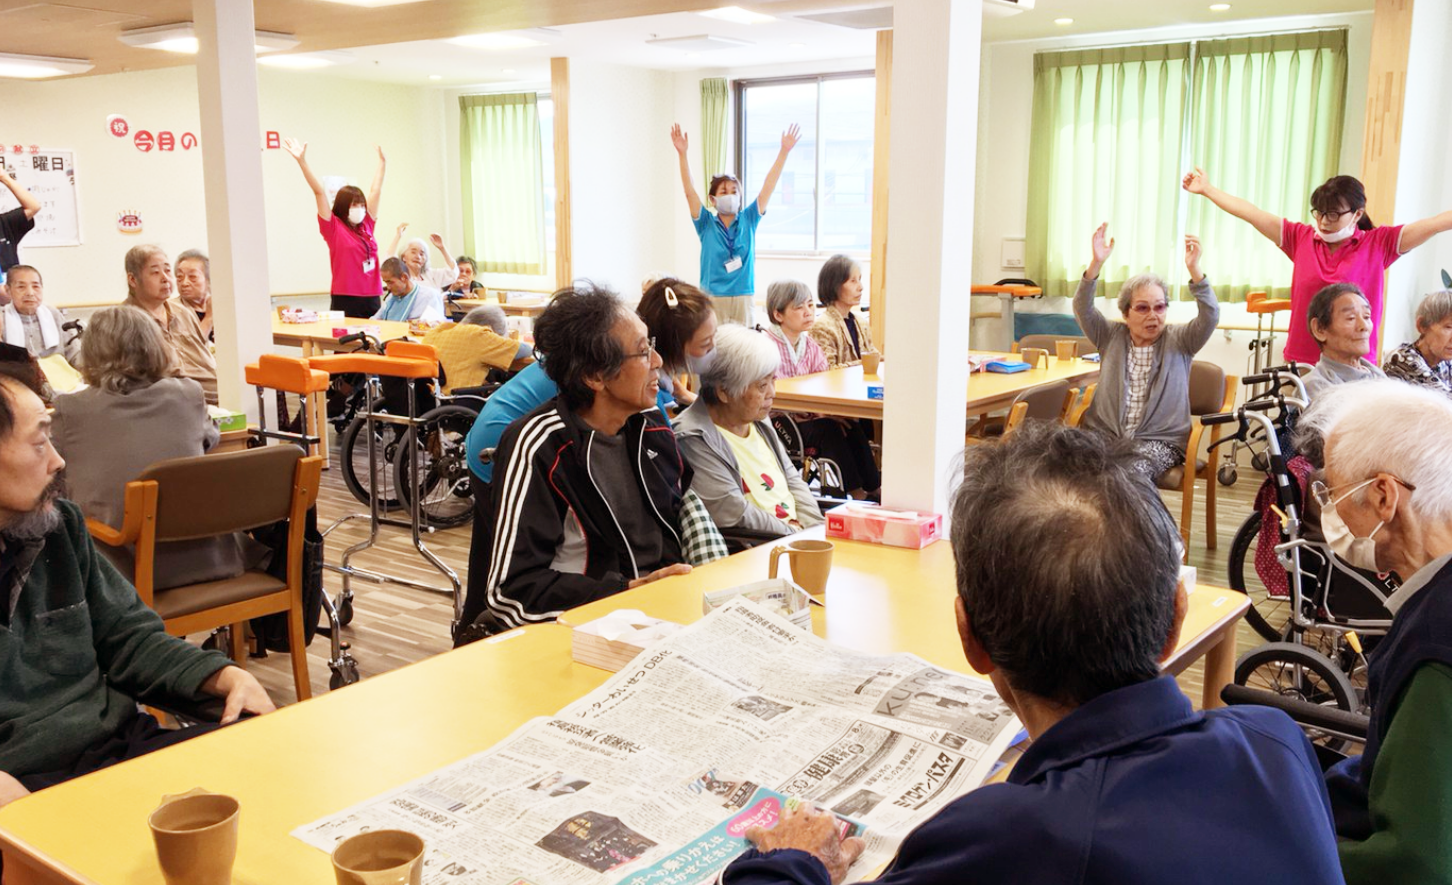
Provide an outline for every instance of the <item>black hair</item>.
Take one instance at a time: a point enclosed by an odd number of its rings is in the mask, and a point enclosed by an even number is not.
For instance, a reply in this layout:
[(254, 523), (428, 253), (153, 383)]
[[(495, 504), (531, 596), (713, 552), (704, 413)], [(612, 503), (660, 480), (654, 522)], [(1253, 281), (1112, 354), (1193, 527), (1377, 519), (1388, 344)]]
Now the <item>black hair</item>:
[(828, 307), (838, 302), (840, 289), (850, 278), (853, 270), (858, 267), (857, 263), (848, 256), (841, 254), (831, 256), (823, 265), (818, 275), (818, 298), (821, 306)]
[(0, 440), (7, 439), (13, 430), (16, 418), (12, 394), (9, 389), (12, 383), (26, 389), (43, 398), (40, 373), (37, 365), (25, 349), (0, 343)]
[(411, 273), (406, 263), (400, 258), (396, 256), (390, 256), (383, 261), (380, 267), (380, 275), (385, 273), (392, 277), (408, 280), (411, 279)]
[(1328, 328), (1332, 321), (1334, 306), (1338, 299), (1345, 294), (1356, 294), (1369, 304), (1364, 292), (1357, 285), (1350, 283), (1334, 283), (1320, 289), (1312, 298), (1307, 309), (1307, 328), (1319, 349), (1324, 349), (1323, 343), (1314, 332), (1315, 324), (1319, 323), (1323, 329)]
[(332, 208), (332, 214), (341, 220), (352, 229), (357, 230), (358, 226), (352, 224), (348, 217), (352, 206), (362, 203), (365, 207), (366, 212), (366, 198), (362, 190), (355, 185), (345, 185), (338, 190), (335, 196)]
[[(1310, 206), (1319, 213), (1364, 210), (1366, 206), (1365, 188), (1360, 180), (1352, 176), (1340, 175), (1329, 179), (1313, 191), (1310, 198)], [(1362, 230), (1371, 230), (1375, 226), (1368, 215), (1364, 213), (1357, 226)]]
[[(637, 312), (656, 341), (655, 348), (668, 372), (683, 370), (686, 364), (685, 348), (714, 309), (711, 298), (695, 286), (675, 278), (667, 277), (657, 281), (646, 290), (637, 307)], [(666, 294), (668, 288), (675, 297), (676, 305), (670, 304)]]
[(1160, 674), (1160, 657), (1173, 629), (1179, 571), (1178, 530), (1152, 483), (1132, 467), (1136, 457), (1128, 441), (1050, 422), (1029, 422), (997, 443), (972, 447), (965, 452), (965, 479), (954, 495), (951, 540), (955, 558), (958, 592), (975, 637), (1015, 690), (1069, 706), (1079, 706), (1109, 691), (1154, 679)]
[(544, 371), (559, 389), (559, 396), (571, 411), (584, 410), (593, 404), (595, 393), (587, 384), (587, 378), (613, 378), (620, 370), (627, 355), (614, 334), (615, 325), (627, 309), (616, 292), (581, 279), (571, 287), (557, 291), (546, 308), (534, 322), (535, 351), (543, 358)]
[(735, 175), (728, 173), (723, 173), (712, 177), (708, 187), (708, 196), (712, 197), (717, 196), (720, 186), (729, 181), (737, 184), (738, 194), (741, 189), (740, 181)]

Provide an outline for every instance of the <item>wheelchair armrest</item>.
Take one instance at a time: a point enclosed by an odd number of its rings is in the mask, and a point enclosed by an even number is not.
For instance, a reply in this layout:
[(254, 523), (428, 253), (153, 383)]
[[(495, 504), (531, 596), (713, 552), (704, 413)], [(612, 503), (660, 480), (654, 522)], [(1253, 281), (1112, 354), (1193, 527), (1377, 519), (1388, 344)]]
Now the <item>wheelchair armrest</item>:
[(1280, 709), (1288, 715), (1299, 725), (1331, 733), (1364, 743), (1368, 733), (1369, 717), (1335, 708), (1318, 705), (1299, 699), (1287, 697), (1272, 692), (1231, 684), (1223, 687), (1220, 697), (1227, 705), (1256, 704)]
[[(166, 696), (139, 696), (134, 699), (139, 703), (170, 714), (181, 720), (200, 723), (215, 723), (221, 721), (225, 708), (225, 699), (203, 695), (193, 698), (172, 695)], [(251, 714), (244, 714), (243, 719)]]
[(722, 528), (720, 530), (729, 552), (733, 554), (739, 552), (779, 540), (783, 536), (775, 532), (762, 530), (754, 530), (741, 527)]

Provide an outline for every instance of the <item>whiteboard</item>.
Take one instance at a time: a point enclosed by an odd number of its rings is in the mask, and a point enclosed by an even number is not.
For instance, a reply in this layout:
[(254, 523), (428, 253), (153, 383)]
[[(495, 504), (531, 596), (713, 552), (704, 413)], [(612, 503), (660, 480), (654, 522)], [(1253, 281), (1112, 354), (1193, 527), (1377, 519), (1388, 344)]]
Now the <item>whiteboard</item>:
[[(9, 174), (43, 204), (35, 219), (35, 227), (21, 241), (21, 248), (79, 246), (81, 242), (73, 150), (45, 150), (34, 152), (6, 153), (0, 156)], [(0, 185), (0, 213), (18, 207), (18, 200), (4, 187)]]

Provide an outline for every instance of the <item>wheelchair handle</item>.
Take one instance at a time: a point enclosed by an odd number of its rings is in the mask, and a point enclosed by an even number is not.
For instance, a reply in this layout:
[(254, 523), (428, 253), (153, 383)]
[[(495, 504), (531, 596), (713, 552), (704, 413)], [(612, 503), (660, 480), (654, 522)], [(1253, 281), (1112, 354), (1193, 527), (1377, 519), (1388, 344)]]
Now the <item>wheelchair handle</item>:
[(1199, 419), (1203, 425), (1214, 425), (1234, 422), (1240, 420), (1240, 416), (1235, 412), (1229, 412), (1203, 416)]

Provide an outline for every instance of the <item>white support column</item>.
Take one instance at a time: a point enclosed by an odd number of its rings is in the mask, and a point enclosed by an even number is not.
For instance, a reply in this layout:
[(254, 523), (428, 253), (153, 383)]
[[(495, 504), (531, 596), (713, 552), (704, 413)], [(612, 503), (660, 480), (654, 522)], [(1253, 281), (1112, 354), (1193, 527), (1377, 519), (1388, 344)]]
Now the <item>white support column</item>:
[(214, 307), (220, 405), (245, 411), (255, 421), (256, 397), (244, 382), (244, 366), (272, 349), (271, 310), (262, 174), (260, 122), (252, 3), (233, 0), (193, 0), (193, 17), (199, 43), (197, 71), (208, 239)]
[(887, 271), (891, 305), (886, 341), (889, 367), (885, 378), (884, 503), (897, 508), (947, 513), (949, 492), (958, 484), (951, 468), (963, 447), (967, 366), (977, 112), (982, 11), (980, 0), (907, 0), (894, 5), (893, 64)]

